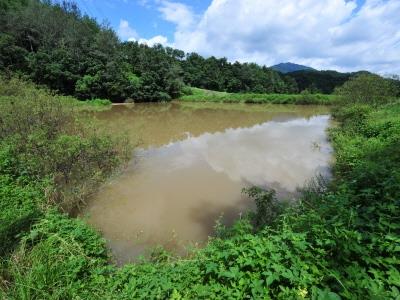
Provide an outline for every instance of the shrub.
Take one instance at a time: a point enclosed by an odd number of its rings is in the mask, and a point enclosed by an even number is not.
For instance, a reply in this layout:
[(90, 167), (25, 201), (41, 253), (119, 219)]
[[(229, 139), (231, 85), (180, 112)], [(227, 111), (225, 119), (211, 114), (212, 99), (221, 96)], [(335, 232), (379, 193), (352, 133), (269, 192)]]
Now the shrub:
[(375, 106), (386, 103), (390, 102), (392, 98), (396, 96), (397, 91), (395, 86), (392, 81), (379, 76), (374, 74), (361, 74), (354, 77), (347, 81), (343, 86), (336, 89), (336, 94), (338, 94), (341, 100), (341, 104), (354, 104), (356, 103), (367, 104)]
[(31, 184), (29, 185), (19, 184), (14, 181), (12, 177), (3, 175), (0, 174), (0, 227), (0, 256), (4, 256), (13, 250), (19, 240), (19, 235), (28, 230), (30, 227), (42, 214), (38, 206), (41, 200), (44, 195), (38, 188)]
[(89, 105), (100, 106), (108, 106), (112, 104), (112, 102), (110, 100), (106, 99), (102, 99), (94, 98), (96, 99), (92, 99), (87, 101)]
[(194, 93), (193, 89), (192, 88), (188, 86), (184, 86), (181, 91), (182, 95), (193, 95)]
[(256, 210), (252, 217), (254, 223), (255, 229), (259, 229), (268, 225), (272, 224), (281, 213), (282, 213), (284, 205), (282, 201), (281, 202), (277, 200), (275, 190), (264, 190), (258, 187), (253, 187), (242, 190), (255, 201), (256, 206)]
[[(36, 90), (29, 85), (25, 86), (20, 81), (13, 79), (10, 85), (21, 88), (18, 93), (7, 90), (8, 82), (0, 82), (0, 91), (6, 91), (7, 96), (0, 96), (0, 137), (2, 146), (8, 149), (7, 159), (9, 172), (16, 176), (24, 175), (34, 180), (50, 179), (51, 191), (48, 198), (60, 204), (67, 211), (80, 204), (109, 173), (129, 157), (129, 144), (123, 138), (114, 138), (97, 128), (86, 119), (79, 115), (74, 105), (64, 101), (64, 98), (51, 95), (44, 90)], [(100, 100), (94, 100), (102, 105), (108, 105), (106, 101)]]

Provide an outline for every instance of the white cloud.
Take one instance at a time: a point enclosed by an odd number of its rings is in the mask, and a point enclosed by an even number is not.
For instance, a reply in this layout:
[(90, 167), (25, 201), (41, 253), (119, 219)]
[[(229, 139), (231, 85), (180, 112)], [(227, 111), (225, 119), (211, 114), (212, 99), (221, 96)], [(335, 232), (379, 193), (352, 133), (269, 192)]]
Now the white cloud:
[(201, 16), (197, 16), (190, 7), (184, 4), (165, 0), (159, 2), (159, 9), (164, 19), (176, 25), (173, 46), (189, 52), (195, 51), (205, 55), (226, 56), (230, 60), (253, 61), (263, 64), (270, 65), (280, 62), (291, 61), (310, 65), (317, 68), (347, 71), (366, 69), (377, 72), (385, 72), (400, 73), (400, 0), (367, 0), (361, 7), (357, 7), (356, 1), (340, 0), (219, 0), (213, 0), (209, 7)]
[(121, 19), (120, 22), (118, 30), (118, 34), (122, 40), (135, 41), (137, 41), (142, 44), (146, 44), (151, 47), (157, 44), (160, 44), (164, 46), (169, 46), (167, 37), (160, 35), (155, 36), (149, 39), (147, 39), (139, 37), (139, 35), (136, 31), (136, 30), (131, 27), (128, 21)]
[(158, 35), (148, 39), (141, 38), (137, 41), (142, 44), (146, 44), (151, 47), (157, 44), (160, 44), (164, 46), (168, 46), (168, 41), (167, 37), (160, 35)]
[(194, 23), (196, 19), (196, 16), (190, 7), (184, 4), (176, 2), (166, 1), (168, 0), (160, 1), (161, 5), (160, 4), (159, 11), (161, 12), (164, 19), (177, 25), (177, 30), (186, 30), (190, 28)]
[(128, 40), (137, 39), (138, 37), (138, 33), (134, 29), (130, 27), (129, 22), (123, 19), (121, 19), (120, 22), (119, 27), (117, 31), (118, 35), (124, 40)]

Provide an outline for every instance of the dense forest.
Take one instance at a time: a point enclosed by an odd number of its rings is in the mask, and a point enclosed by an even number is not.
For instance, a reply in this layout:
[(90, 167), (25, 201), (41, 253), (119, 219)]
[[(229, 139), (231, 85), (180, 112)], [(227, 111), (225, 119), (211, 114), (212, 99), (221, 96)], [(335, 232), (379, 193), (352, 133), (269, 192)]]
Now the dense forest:
[(340, 86), (354, 74), (341, 73), (330, 71), (300, 71), (287, 74), (283, 74), (266, 67), (251, 63), (230, 62), (225, 58), (203, 57), (195, 53), (189, 53), (159, 45), (151, 47), (135, 42), (121, 42), (113, 30), (107, 25), (101, 25), (95, 20), (81, 13), (77, 5), (72, 2), (59, 2), (32, 0), (0, 0), (0, 70), (6, 74), (17, 74), (66, 95), (72, 95), (80, 99), (102, 98), (118, 102), (127, 100), (142, 101), (165, 101), (192, 93), (190, 87), (233, 93), (299, 93), (306, 90), (312, 93), (332, 93), (336, 87)]

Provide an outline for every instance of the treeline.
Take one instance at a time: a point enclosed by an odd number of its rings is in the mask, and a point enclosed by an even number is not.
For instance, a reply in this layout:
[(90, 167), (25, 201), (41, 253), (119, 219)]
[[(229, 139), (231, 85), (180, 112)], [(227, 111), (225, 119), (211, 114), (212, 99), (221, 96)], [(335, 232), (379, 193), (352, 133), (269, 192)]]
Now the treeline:
[(214, 57), (205, 58), (195, 53), (186, 54), (186, 59), (182, 61), (181, 65), (184, 72), (184, 82), (195, 87), (217, 91), (235, 92), (270, 93), (297, 93), (299, 90), (295, 81), (290, 76), (286, 76), (264, 66), (260, 66), (254, 63), (242, 63), (237, 62), (233, 63), (228, 62), (226, 58), (222, 58), (218, 59)]
[(295, 80), (298, 88), (300, 91), (307, 90), (312, 93), (319, 93), (330, 94), (334, 92), (335, 88), (342, 86), (346, 82), (353, 77), (367, 72), (346, 73), (342, 73), (335, 71), (328, 70), (328, 71), (305, 70), (303, 71), (298, 71), (292, 72), (288, 75)]
[(81, 13), (77, 5), (69, 1), (58, 2), (34, 0), (0, 0), (0, 70), (6, 74), (18, 74), (66, 95), (72, 95), (80, 99), (106, 98), (116, 102), (129, 100), (140, 101), (167, 101), (192, 92), (189, 86), (232, 93), (299, 93), (306, 90), (312, 93), (331, 93), (349, 79), (354, 74), (346, 74), (330, 71), (323, 72), (315, 71), (304, 71), (282, 74), (269, 68), (252, 63), (229, 63), (226, 58), (205, 58), (195, 53), (187, 54), (183, 51), (159, 45), (151, 47), (133, 42), (121, 42), (115, 33), (108, 25), (100, 24), (95, 20)]

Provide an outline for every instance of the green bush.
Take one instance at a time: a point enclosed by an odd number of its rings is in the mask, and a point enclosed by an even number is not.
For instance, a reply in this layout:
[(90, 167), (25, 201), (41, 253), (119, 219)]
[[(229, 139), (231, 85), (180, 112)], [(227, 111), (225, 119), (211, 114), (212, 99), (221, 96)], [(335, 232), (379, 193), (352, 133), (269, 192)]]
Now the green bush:
[(252, 217), (254, 223), (255, 229), (259, 229), (272, 224), (276, 220), (279, 215), (281, 215), (284, 209), (284, 202), (277, 199), (275, 190), (264, 190), (258, 187), (252, 187), (244, 190), (244, 192), (254, 200), (256, 205), (256, 209)]
[(188, 86), (184, 86), (181, 91), (181, 94), (184, 95), (193, 95), (193, 93), (194, 93), (192, 88)]
[[(52, 187), (48, 190), (54, 192), (47, 198), (60, 204), (68, 211), (82, 202), (86, 195), (90, 194), (101, 181), (114, 169), (129, 157), (129, 145), (124, 139), (114, 138), (102, 132), (82, 116), (80, 117), (75, 105), (61, 97), (54, 96), (43, 90), (36, 90), (31, 86), (14, 79), (10, 81), (4, 81), (0, 83), (0, 88), (7, 96), (0, 96), (0, 134), (1, 144), (4, 149), (8, 149), (7, 159), (9, 171), (16, 176), (23, 175), (37, 181), (47, 177)], [(15, 88), (19, 88), (18, 92), (8, 91), (8, 83)], [(105, 101), (95, 100), (99, 103), (105, 103)]]
[(95, 98), (97, 99), (92, 99), (87, 101), (87, 102), (89, 105), (98, 106), (109, 106), (113, 103), (109, 100), (107, 99), (101, 99)]
[(393, 80), (386, 79), (378, 75), (367, 73), (369, 74), (361, 74), (352, 78), (346, 82), (340, 87), (336, 89), (336, 93), (339, 97), (342, 104), (351, 104), (360, 103), (366, 105), (366, 104), (375, 106), (381, 104), (387, 103), (391, 101), (397, 94), (397, 86)]
[(16, 183), (11, 176), (0, 175), (0, 228), (0, 256), (7, 254), (14, 248), (19, 240), (19, 235), (29, 229), (31, 225), (41, 216), (41, 212), (38, 207), (38, 204), (44, 195), (34, 184), (25, 185)]

